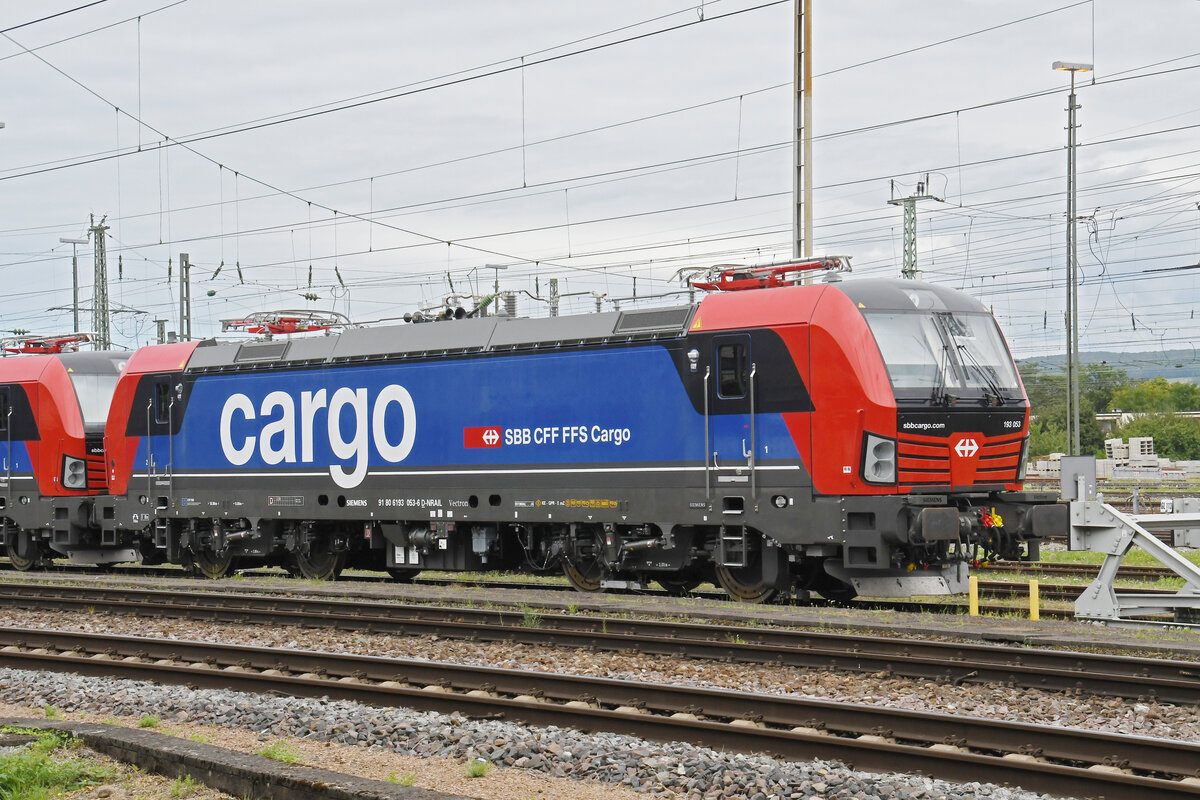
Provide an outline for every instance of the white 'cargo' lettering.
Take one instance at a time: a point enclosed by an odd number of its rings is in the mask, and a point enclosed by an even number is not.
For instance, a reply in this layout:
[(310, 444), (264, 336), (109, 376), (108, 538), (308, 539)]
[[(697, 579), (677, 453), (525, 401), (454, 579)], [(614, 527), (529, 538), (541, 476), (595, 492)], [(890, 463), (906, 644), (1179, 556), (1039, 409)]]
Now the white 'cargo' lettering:
[[(236, 393), (227, 398), (221, 411), (219, 437), (223, 454), (230, 465), (241, 466), (248, 463), (257, 450), (265, 464), (296, 463), (296, 439), (300, 440), (300, 462), (311, 463), (315, 460), (315, 441), (318, 411), (325, 410), (327, 440), (334, 457), (339, 460), (352, 462), (348, 467), (335, 463), (329, 467), (330, 476), (340, 488), (357, 487), (366, 476), (372, 441), (382, 460), (396, 464), (409, 456), (415, 443), (416, 427), (416, 410), (411, 394), (402, 386), (391, 384), (382, 389), (371, 404), (367, 388), (339, 387), (329, 398), (326, 389), (300, 392), (299, 401), (299, 428), (297, 432), (296, 398), (284, 391), (275, 390), (264, 397), (256, 414), (254, 404), (246, 394)], [(260, 419), (265, 422), (255, 435), (249, 434), (235, 447), (232, 430), (235, 415), (240, 414), (247, 422)], [(396, 443), (395, 426), (390, 437), (387, 428), (387, 407), (394, 403), (400, 407), (400, 430)], [(343, 437), (342, 424), (348, 406), (352, 414), (352, 436)]]
[(240, 448), (234, 448), (231, 438), (231, 430), (232, 418), (235, 411), (241, 411), (246, 420), (255, 420), (254, 408), (248, 397), (242, 394), (234, 394), (228, 398), (222, 410), (220, 425), (220, 439), (223, 452), (227, 460), (232, 464), (238, 466), (245, 464), (251, 457), (254, 451), (256, 441), (254, 436), (247, 436)]

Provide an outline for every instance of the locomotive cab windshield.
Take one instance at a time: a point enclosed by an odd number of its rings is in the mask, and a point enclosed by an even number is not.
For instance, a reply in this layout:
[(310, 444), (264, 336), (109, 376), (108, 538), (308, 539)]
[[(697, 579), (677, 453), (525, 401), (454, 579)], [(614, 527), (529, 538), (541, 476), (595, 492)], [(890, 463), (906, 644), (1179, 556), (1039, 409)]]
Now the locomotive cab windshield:
[(991, 314), (947, 311), (864, 312), (864, 316), (878, 344), (897, 400), (948, 406), (956, 400), (977, 400), (986, 405), (1001, 405), (1021, 401), (1022, 395), (1015, 368)]
[(86, 432), (102, 434), (115, 390), (127, 357), (125, 353), (95, 352), (60, 354), (60, 359), (66, 368), (76, 395)]

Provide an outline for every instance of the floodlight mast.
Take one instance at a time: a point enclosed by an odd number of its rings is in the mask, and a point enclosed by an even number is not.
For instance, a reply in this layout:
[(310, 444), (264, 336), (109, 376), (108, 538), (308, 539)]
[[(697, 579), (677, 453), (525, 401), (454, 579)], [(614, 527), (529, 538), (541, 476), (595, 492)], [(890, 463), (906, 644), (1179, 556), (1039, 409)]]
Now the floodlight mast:
[(1077, 212), (1076, 111), (1079, 107), (1076, 101), (1075, 86), (1075, 72), (1090, 72), (1094, 68), (1092, 64), (1083, 62), (1054, 61), (1051, 68), (1057, 71), (1068, 71), (1072, 75), (1068, 106), (1067, 225), (1067, 278), (1066, 282), (1067, 318), (1066, 323), (1067, 333), (1068, 423), (1069, 450), (1071, 455), (1081, 455), (1080, 418), (1080, 373), (1078, 334), (1077, 232)]

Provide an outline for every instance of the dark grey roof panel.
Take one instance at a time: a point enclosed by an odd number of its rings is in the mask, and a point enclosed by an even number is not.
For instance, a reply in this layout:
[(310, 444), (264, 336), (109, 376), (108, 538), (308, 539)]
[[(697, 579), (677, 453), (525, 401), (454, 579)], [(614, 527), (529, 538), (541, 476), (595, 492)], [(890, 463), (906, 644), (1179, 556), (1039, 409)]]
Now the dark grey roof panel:
[(338, 336), (334, 334), (329, 335), (309, 336), (302, 336), (293, 338), (282, 360), (287, 363), (317, 361), (325, 361), (331, 356), (338, 342)]
[(237, 343), (218, 343), (210, 346), (198, 346), (194, 351), (188, 362), (186, 369), (191, 370), (222, 366), (226, 366), (233, 363), (241, 345)]
[(235, 362), (248, 364), (253, 363), (278, 362), (282, 359), (290, 344), (286, 339), (260, 342), (249, 342), (242, 344), (235, 358)]
[(651, 309), (622, 312), (615, 328), (615, 333), (642, 333), (657, 332), (683, 334), (693, 312), (693, 306), (678, 307)]
[(448, 351), (481, 350), (485, 348), (497, 323), (494, 318), (484, 318), (407, 324), (399, 326), (356, 328), (347, 330), (336, 337), (336, 343), (330, 356), (330, 360)]
[(516, 319), (500, 318), (490, 344), (493, 349), (506, 349), (543, 343), (573, 342), (611, 338), (621, 312), (605, 312), (552, 318)]

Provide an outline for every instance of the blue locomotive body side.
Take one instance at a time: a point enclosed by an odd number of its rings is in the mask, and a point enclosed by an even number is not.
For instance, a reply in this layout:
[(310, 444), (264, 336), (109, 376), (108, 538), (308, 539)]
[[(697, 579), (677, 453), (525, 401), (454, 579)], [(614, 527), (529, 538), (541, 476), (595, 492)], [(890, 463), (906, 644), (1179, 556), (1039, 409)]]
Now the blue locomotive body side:
[(20, 440), (9, 441), (4, 438), (0, 438), (0, 480), (9, 475), (13, 480), (34, 478), (34, 473), (32, 461), (26, 441)]
[[(671, 355), (663, 346), (649, 346), (370, 365), (327, 366), (317, 369), (200, 374), (191, 385), (183, 418), (173, 442), (165, 435), (151, 435), (140, 443), (135, 463), (164, 465), (169, 458), (174, 474), (237, 470), (267, 475), (308, 474), (325, 469), (342, 488), (354, 488), (369, 474), (399, 470), (542, 465), (701, 464), (705, 461), (705, 421), (688, 396)], [(710, 415), (709, 442), (722, 460), (745, 460), (751, 439), (749, 414)], [(780, 413), (756, 414), (753, 440), (760, 458), (795, 460), (800, 456)]]

